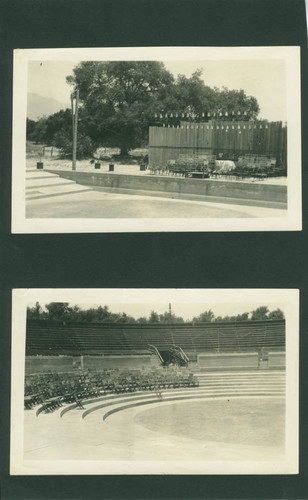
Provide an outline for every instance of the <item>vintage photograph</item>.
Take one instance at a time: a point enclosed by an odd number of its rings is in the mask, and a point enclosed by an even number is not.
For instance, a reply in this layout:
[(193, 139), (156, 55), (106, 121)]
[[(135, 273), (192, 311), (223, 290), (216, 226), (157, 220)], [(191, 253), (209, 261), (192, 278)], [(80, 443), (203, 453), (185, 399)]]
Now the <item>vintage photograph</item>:
[(11, 436), (11, 474), (239, 474), (296, 474), (298, 470), (298, 348), (299, 294), (297, 290), (275, 289), (51, 289), (18, 289), (13, 291)]
[(12, 232), (82, 232), (248, 230), (301, 230), (301, 175), (300, 82), (299, 47), (163, 48), (16, 50), (14, 62), (13, 190)]

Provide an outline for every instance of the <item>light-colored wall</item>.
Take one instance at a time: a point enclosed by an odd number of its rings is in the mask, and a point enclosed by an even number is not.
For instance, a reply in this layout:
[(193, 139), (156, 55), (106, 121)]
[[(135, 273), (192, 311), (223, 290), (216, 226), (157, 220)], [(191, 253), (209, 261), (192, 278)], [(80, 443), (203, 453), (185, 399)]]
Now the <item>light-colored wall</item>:
[(286, 357), (284, 352), (269, 352), (268, 359), (268, 367), (271, 368), (285, 368), (286, 366)]
[(238, 354), (234, 353), (230, 354), (208, 354), (204, 353), (198, 355), (198, 366), (203, 369), (211, 370), (232, 369), (239, 369), (243, 368), (258, 369), (258, 353), (250, 353)]
[(287, 203), (287, 186), (256, 183), (234, 182), (209, 179), (191, 179), (171, 177), (166, 177), (155, 175), (144, 176), (116, 174), (116, 164), (115, 167), (115, 174), (87, 172), (65, 171), (46, 169), (46, 171), (52, 172), (64, 178), (73, 180), (78, 183), (83, 185), (107, 187), (109, 188), (142, 190), (163, 192), (179, 194), (191, 194), (209, 196), (215, 196), (248, 200), (252, 203), (253, 201), (264, 202), (275, 202), (285, 204)]
[(130, 356), (50, 356), (27, 356), (25, 363), (25, 371), (26, 375), (34, 373), (43, 373), (49, 370), (59, 372), (71, 371), (79, 368), (88, 369), (121, 368), (141, 369), (144, 367), (155, 366), (159, 364), (157, 358), (151, 355), (134, 355)]
[(139, 369), (157, 364), (156, 357), (150, 355), (138, 356), (133, 355), (131, 356), (83, 356), (84, 364), (84, 369), (93, 369), (116, 368), (124, 368)]

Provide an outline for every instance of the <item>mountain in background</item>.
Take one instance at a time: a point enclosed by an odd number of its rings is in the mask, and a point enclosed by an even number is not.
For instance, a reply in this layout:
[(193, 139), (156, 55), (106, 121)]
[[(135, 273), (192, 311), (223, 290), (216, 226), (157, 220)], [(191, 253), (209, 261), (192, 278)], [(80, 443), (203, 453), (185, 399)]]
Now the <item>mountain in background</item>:
[(48, 116), (57, 112), (61, 110), (61, 109), (65, 109), (70, 107), (70, 103), (61, 102), (55, 99), (41, 96), (35, 93), (28, 93), (27, 110), (27, 116), (29, 119), (36, 120), (44, 116)]

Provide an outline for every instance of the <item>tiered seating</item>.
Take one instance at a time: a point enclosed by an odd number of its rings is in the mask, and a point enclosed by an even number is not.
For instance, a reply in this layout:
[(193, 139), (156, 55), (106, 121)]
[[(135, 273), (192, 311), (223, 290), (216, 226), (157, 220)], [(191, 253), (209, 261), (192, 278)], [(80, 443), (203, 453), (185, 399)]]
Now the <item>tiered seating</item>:
[(179, 346), (186, 352), (235, 352), (256, 351), (263, 347), (267, 349), (284, 349), (285, 343), (285, 321), (252, 321), (232, 323), (176, 324), (71, 324), (64, 325), (60, 323), (45, 321), (29, 321), (27, 327), (26, 355), (51, 355), (68, 354), (72, 355), (89, 354), (148, 354), (148, 344), (154, 345), (160, 350), (168, 349), (174, 344)]
[(37, 414), (43, 412), (48, 413), (58, 408), (64, 403), (73, 403), (80, 404), (81, 400), (98, 397), (102, 394), (113, 393), (118, 394), (159, 389), (167, 389), (183, 387), (195, 387), (200, 385), (192, 373), (185, 369), (172, 369), (174, 368), (165, 369), (157, 368), (146, 371), (134, 370), (105, 370), (93, 372), (87, 371), (78, 372), (38, 374), (26, 376), (25, 383), (25, 392), (24, 405), (25, 409), (30, 409), (39, 404), (43, 405), (37, 410)]

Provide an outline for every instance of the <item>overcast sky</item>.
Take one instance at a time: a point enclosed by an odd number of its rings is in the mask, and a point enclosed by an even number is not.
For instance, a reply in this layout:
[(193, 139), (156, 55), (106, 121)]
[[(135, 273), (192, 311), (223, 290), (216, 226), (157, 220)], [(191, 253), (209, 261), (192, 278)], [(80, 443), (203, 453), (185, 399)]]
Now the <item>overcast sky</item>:
[[(257, 302), (233, 303), (186, 303), (171, 303), (172, 311), (176, 316), (180, 316), (184, 318), (184, 320), (192, 320), (194, 316), (198, 316), (203, 312), (211, 309), (214, 312), (215, 316), (228, 316), (240, 314), (246, 312), (250, 312), (261, 306), (266, 305), (269, 309), (271, 311), (279, 308), (284, 311), (284, 304), (275, 302), (269, 303), (263, 303), (259, 301)], [(77, 305), (83, 309), (96, 308), (100, 306), (108, 305), (111, 312), (116, 313), (120, 313), (124, 312), (129, 315), (135, 317), (136, 319), (143, 316), (148, 317), (153, 310), (159, 314), (162, 314), (168, 311), (169, 304), (153, 302), (154, 303), (120, 303), (116, 304), (84, 303), (70, 303), (70, 306)], [(36, 304), (32, 302), (28, 305), (32, 307)], [(41, 301), (40, 303), (42, 307), (46, 304)]]
[[(180, 73), (190, 77), (196, 69), (203, 69), (203, 77), (205, 84), (211, 87), (234, 89), (243, 89), (248, 96), (254, 96), (258, 101), (261, 110), (259, 115), (259, 119), (267, 119), (271, 121), (287, 121), (286, 106), (286, 88), (285, 65), (284, 60), (205, 60), (203, 61), (168, 61), (164, 62), (166, 68), (176, 76)], [(70, 107), (70, 95), (71, 87), (66, 84), (66, 76), (71, 74), (78, 61), (71, 62), (63, 61), (30, 61), (28, 68), (28, 92), (37, 94), (43, 97), (55, 99)]]

